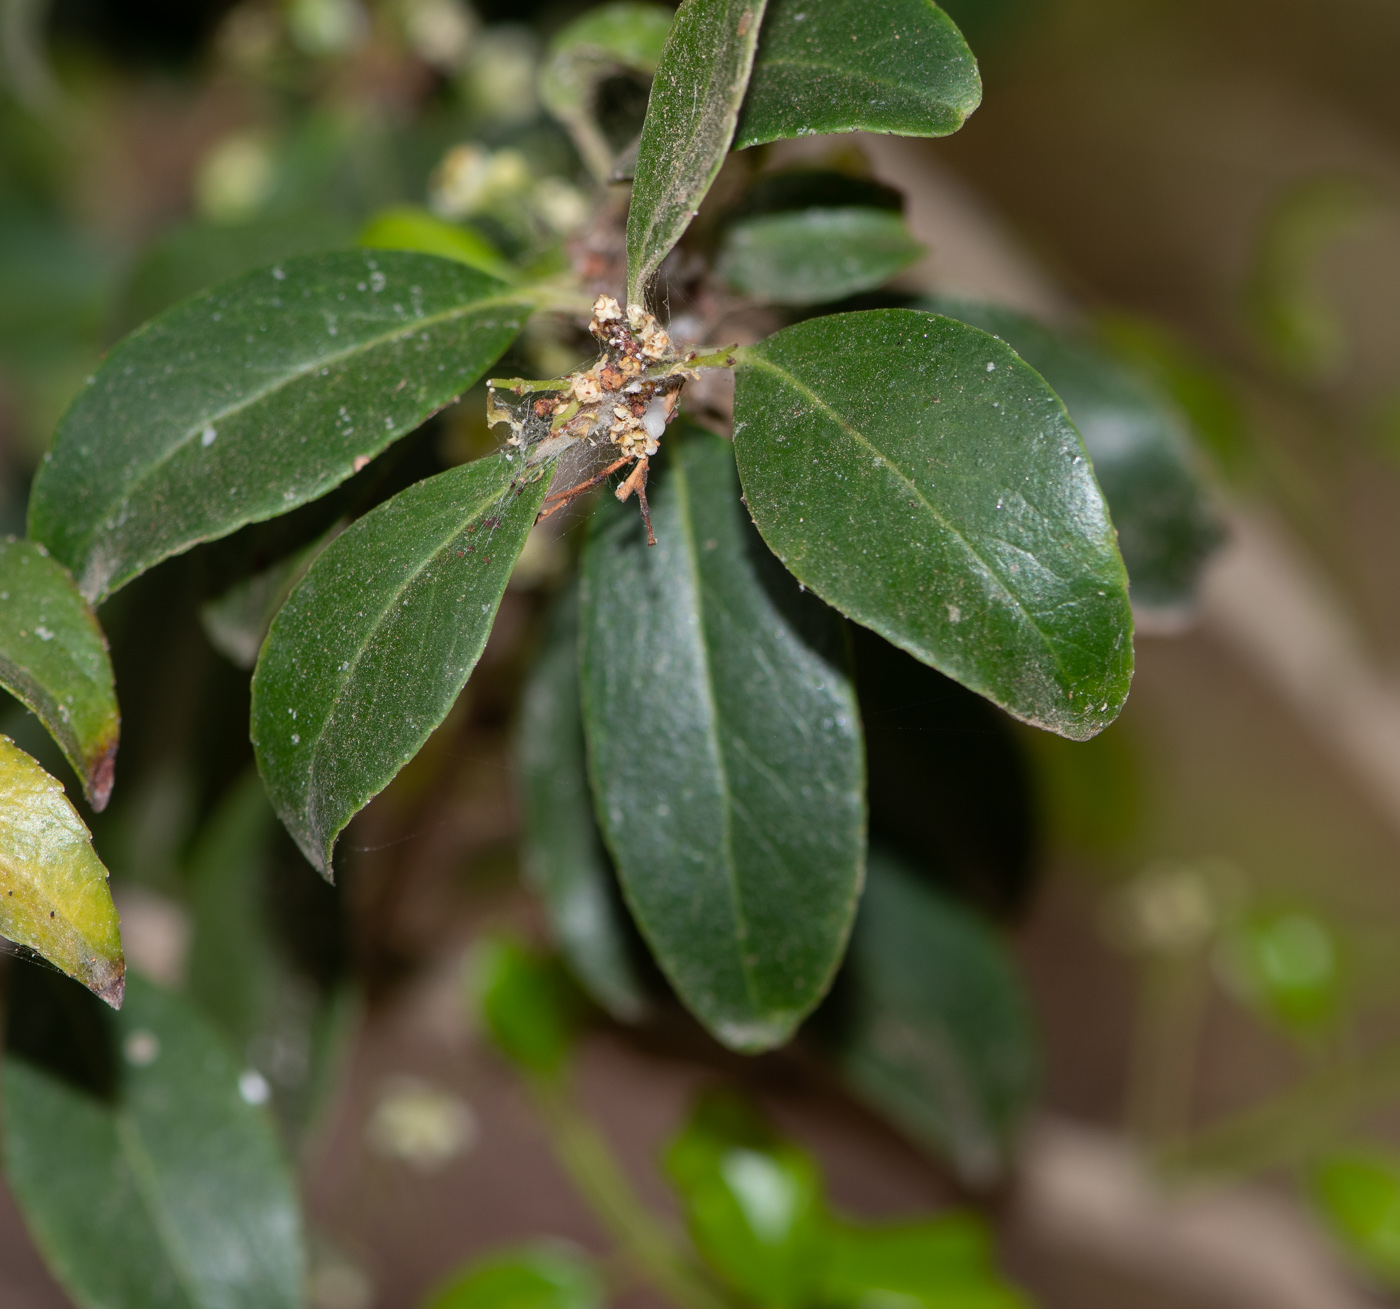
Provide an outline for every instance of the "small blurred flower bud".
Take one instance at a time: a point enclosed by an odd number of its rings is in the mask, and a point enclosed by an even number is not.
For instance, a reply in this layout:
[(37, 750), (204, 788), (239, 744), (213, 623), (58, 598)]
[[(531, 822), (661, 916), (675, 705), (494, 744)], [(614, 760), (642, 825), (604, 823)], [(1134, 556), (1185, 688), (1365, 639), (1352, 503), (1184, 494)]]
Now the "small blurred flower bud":
[(194, 185), (196, 207), (201, 216), (216, 222), (238, 222), (254, 216), (270, 198), (275, 182), (275, 163), (272, 149), (264, 139), (253, 133), (237, 133), (222, 139), (209, 150), (198, 167)]
[(294, 44), (305, 53), (315, 57), (332, 57), (347, 53), (358, 45), (368, 32), (368, 19), (362, 4), (357, 0), (291, 0), (287, 13), (288, 30)]

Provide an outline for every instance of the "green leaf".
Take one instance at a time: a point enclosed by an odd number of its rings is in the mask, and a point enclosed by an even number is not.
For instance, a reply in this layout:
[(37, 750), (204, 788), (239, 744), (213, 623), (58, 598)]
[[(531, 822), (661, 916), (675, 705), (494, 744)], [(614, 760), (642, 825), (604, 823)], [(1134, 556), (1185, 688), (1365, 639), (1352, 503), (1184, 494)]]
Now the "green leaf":
[(766, 0), (684, 0), (675, 16), (652, 85), (635, 171), (627, 230), (629, 302), (641, 305), (661, 264), (688, 227), (728, 153), (749, 76)]
[(1233, 927), (1222, 942), (1222, 960), (1227, 978), (1243, 1000), (1286, 1028), (1305, 1034), (1326, 1027), (1337, 1015), (1344, 998), (1343, 952), (1335, 930), (1317, 914), (1301, 909), (1286, 909), (1254, 914)]
[(598, 1275), (587, 1261), (564, 1246), (540, 1243), (499, 1252), (477, 1260), (449, 1280), (426, 1299), (423, 1309), (602, 1309), (605, 1297)]
[(412, 253), (359, 251), (299, 258), (241, 277), (164, 313), (115, 347), (64, 416), (33, 487), (29, 531), (71, 569), (83, 594), (96, 602), (169, 555), (289, 510), (323, 494), (474, 383), (514, 339), (530, 309), (519, 293), (460, 263)]
[(567, 128), (591, 174), (601, 182), (609, 179), (614, 167), (614, 150), (594, 118), (594, 97), (601, 81), (625, 69), (652, 76), (658, 66), (675, 12), (659, 4), (622, 0), (591, 9), (556, 33), (539, 76), (539, 96), (544, 107)]
[(1069, 332), (1052, 330), (1017, 312), (996, 306), (939, 299), (922, 306), (972, 324), (1003, 339), (1054, 388), (1082, 436), (1110, 510), (1129, 577), (1134, 605), (1140, 610), (1176, 611), (1192, 604), (1203, 565), (1224, 536), (1193, 461), (1183, 418), (1165, 394), (1088, 340)]
[(716, 262), (716, 271), (736, 289), (767, 300), (796, 305), (830, 302), (876, 287), (921, 257), (925, 249), (910, 236), (900, 215), (879, 209), (850, 207), (846, 208), (818, 208), (764, 215), (735, 222), (727, 231)]
[(120, 721), (106, 639), (92, 611), (77, 590), (65, 569), (39, 544), (10, 537), (0, 543), (0, 683), (34, 712), (62, 749), (80, 779), (93, 810), (102, 811), (111, 795)]
[(1386, 1287), (1400, 1288), (1400, 1161), (1389, 1151), (1373, 1149), (1342, 1152), (1323, 1160), (1313, 1171), (1311, 1190), (1313, 1202), (1337, 1240)]
[(479, 943), (474, 952), (472, 986), (476, 1002), (495, 1043), (509, 1059), (523, 1069), (540, 1077), (553, 1077), (561, 1071), (573, 1046), (575, 1007), (566, 982), (552, 960), (508, 938), (494, 938)]
[(200, 605), (200, 623), (211, 645), (239, 668), (252, 669), (274, 618), (293, 588), (301, 579), (314, 560), (345, 526), (342, 520), (316, 540), (265, 569), (236, 583), (221, 595)]
[(292, 1180), (266, 1116), (244, 1101), (238, 1069), (218, 1039), (186, 1003), (133, 976), (123, 1011), (105, 1021), (63, 996), (44, 996), (41, 977), (16, 990), (3, 1077), (5, 1174), (48, 1266), (76, 1303), (87, 1309), (300, 1309), (304, 1271), (300, 1218)]
[(424, 209), (412, 206), (395, 206), (375, 214), (360, 234), (358, 244), (364, 247), (416, 252), (454, 260), (506, 282), (517, 280), (518, 273), (489, 241), (475, 231), (459, 224), (446, 222)]
[(1125, 573), (1104, 502), (1080, 438), (1053, 392), (1004, 343), (967, 324), (909, 310), (881, 310), (808, 320), (736, 353), (735, 447), (749, 510), (768, 545), (800, 580), (842, 612), (1028, 722), (1076, 739), (1089, 738), (1114, 719), (1126, 698), (1132, 670), (1131, 614)]
[(761, 39), (734, 141), (734, 150), (781, 139), (828, 133), (868, 131), (925, 137), (946, 135), (958, 130), (981, 101), (981, 84), (976, 62), (953, 21), (929, 0), (769, 0)]
[(90, 834), (58, 782), (7, 737), (0, 736), (0, 935), (33, 950), (117, 1009), (123, 1002), (125, 969), (118, 918), (108, 887), (107, 872), (92, 848)]
[(632, 951), (633, 934), (597, 829), (586, 769), (578, 670), (578, 597), (572, 588), (556, 605), (545, 642), (527, 682), (523, 696), (517, 752), (523, 808), (523, 863), (525, 876), (543, 902), (555, 938), (579, 980), (594, 1000), (621, 1022), (636, 1022), (650, 1006)]
[(991, 1242), (984, 1224), (970, 1214), (956, 1213), (930, 1219), (876, 1226), (831, 1222), (826, 1239), (827, 1260), (821, 1300), (824, 1304), (874, 1309), (875, 1305), (913, 1302), (931, 1309), (1027, 1309), (1028, 1300), (1000, 1280), (993, 1263)]
[(507, 582), (546, 491), (547, 478), (516, 486), (509, 457), (497, 455), (449, 470), (410, 487), (357, 521), (321, 553), (276, 616), (253, 677), (252, 732), (258, 765), (279, 816), (313, 866), (329, 877), (334, 843), (349, 819), (393, 779), (447, 714), (483, 650)]
[(991, 929), (975, 915), (883, 854), (871, 851), (867, 885), (846, 965), (829, 1004), (821, 1013), (818, 1030), (854, 1091), (916, 1139), (948, 1158), (964, 1181), (982, 1186), (1004, 1174), (1018, 1125), (1034, 1094), (1037, 1077), (1036, 1048), (1028, 1005), (1012, 962)]
[(821, 1177), (812, 1159), (794, 1145), (780, 1140), (746, 1105), (728, 1096), (711, 1094), (701, 1100), (685, 1128), (667, 1148), (666, 1171), (683, 1201), (692, 1238), (705, 1259), (748, 1299), (774, 1309), (790, 1309), (810, 1302), (822, 1279), (827, 1236)]
[(732, 454), (719, 437), (673, 429), (671, 462), (655, 485), (651, 511), (658, 545), (648, 549), (636, 509), (608, 503), (596, 516), (583, 561), (581, 668), (590, 768), (599, 815), (629, 906), (658, 961), (684, 1002), (720, 1040), (736, 1049), (760, 1050), (781, 1044), (825, 991), (844, 948), (861, 885), (864, 819), (861, 741), (844, 633), (834, 615), (798, 590), (757, 538), (740, 504)]

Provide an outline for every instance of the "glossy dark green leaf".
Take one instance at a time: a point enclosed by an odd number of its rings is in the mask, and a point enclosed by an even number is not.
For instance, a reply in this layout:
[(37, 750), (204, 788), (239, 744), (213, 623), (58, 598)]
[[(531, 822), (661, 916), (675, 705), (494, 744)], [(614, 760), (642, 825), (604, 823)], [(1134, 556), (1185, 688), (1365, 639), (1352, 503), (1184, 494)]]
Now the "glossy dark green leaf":
[(966, 1181), (982, 1185), (1003, 1174), (1018, 1125), (1033, 1096), (1037, 1078), (1036, 1045), (1026, 998), (1009, 956), (991, 929), (974, 914), (880, 852), (872, 850), (865, 893), (846, 964), (829, 1006), (823, 1009), (818, 1030), (853, 1090), (916, 1139), (948, 1158)]
[(798, 578), (837, 609), (1028, 722), (1076, 739), (1092, 736), (1114, 719), (1126, 698), (1132, 671), (1132, 627), (1126, 576), (1106, 507), (1079, 436), (1046, 383), (1001, 341), (971, 326), (912, 310), (881, 310), (808, 320), (738, 352), (734, 444), (749, 509), (766, 542)]
[(334, 843), (349, 819), (392, 780), (444, 718), (481, 654), (510, 574), (547, 489), (547, 478), (517, 486), (509, 458), (497, 455), (449, 470), (410, 487), (357, 521), (321, 553), (274, 620), (253, 677), (252, 734), (260, 770), (278, 814), (312, 864), (329, 877)]
[(557, 604), (546, 639), (523, 693), (517, 752), (523, 808), (523, 865), (525, 876), (543, 902), (555, 937), (577, 978), (595, 1001), (621, 1022), (637, 1021), (649, 1006), (632, 948), (633, 934), (596, 825), (586, 767), (578, 672), (578, 600), (572, 589)]
[(1355, 1149), (1329, 1156), (1314, 1168), (1310, 1189), (1314, 1205), (1337, 1240), (1384, 1286), (1400, 1289), (1400, 1162), (1391, 1151), (1374, 1148), (1366, 1150)]
[(3, 1075), (5, 1173), (37, 1245), (57, 1279), (82, 1309), (297, 1309), (302, 1305), (304, 1268), (300, 1217), (293, 1183), (266, 1115), (247, 1103), (238, 1068), (210, 1029), (185, 1002), (133, 976), (122, 1012), (105, 1021), (63, 996), (45, 1000), (40, 986), (16, 990)]
[(981, 101), (981, 84), (976, 61), (951, 19), (929, 0), (770, 0), (733, 148), (813, 134), (868, 131), (927, 137), (954, 133)]
[(790, 1309), (810, 1303), (823, 1278), (827, 1231), (821, 1177), (811, 1157), (792, 1144), (781, 1140), (743, 1104), (723, 1094), (703, 1097), (686, 1126), (666, 1150), (666, 1171), (682, 1200), (692, 1238), (706, 1261), (748, 1300), (777, 1309)]
[(1191, 605), (1202, 568), (1223, 535), (1194, 462), (1183, 418), (1165, 394), (1088, 340), (1070, 332), (1052, 330), (1014, 311), (991, 305), (939, 300), (927, 303), (928, 308), (982, 328), (1007, 342), (1059, 395), (1082, 436), (1110, 509), (1129, 576), (1134, 606), (1141, 610), (1175, 610)]
[(530, 306), (500, 282), (460, 263), (399, 251), (360, 251), (304, 257), (246, 275), (164, 313), (115, 347), (64, 416), (33, 488), (29, 531), (71, 569), (84, 596), (99, 600), (162, 559), (248, 523), (276, 516), (323, 494), (475, 382), (515, 337)]
[(539, 1243), (492, 1254), (476, 1261), (452, 1277), (428, 1297), (422, 1309), (602, 1309), (604, 1294), (600, 1279), (588, 1262), (565, 1246)]
[(607, 181), (614, 167), (614, 150), (595, 119), (595, 94), (600, 83), (609, 76), (625, 70), (654, 75), (675, 13), (663, 5), (635, 0), (620, 0), (590, 9), (556, 33), (539, 76), (539, 95), (544, 107), (568, 129), (585, 163), (598, 181)]
[(475, 949), (472, 982), (476, 1003), (497, 1046), (515, 1064), (536, 1076), (553, 1077), (562, 1069), (572, 1047), (576, 1014), (574, 999), (554, 961), (508, 938), (493, 938), (480, 942)]
[(766, 0), (684, 0), (675, 16), (653, 81), (635, 169), (627, 232), (629, 302), (642, 305), (652, 279), (693, 218), (728, 153), (747, 85)]
[(727, 444), (710, 434), (671, 429), (672, 462), (653, 484), (652, 514), (658, 545), (649, 549), (635, 507), (606, 504), (596, 516), (582, 567), (582, 677), (585, 727), (599, 818), (630, 907), (660, 965), (686, 1004), (720, 1040), (737, 1049), (758, 1050), (782, 1043), (825, 991), (843, 950), (861, 884), (864, 824), (861, 743), (844, 633), (834, 615), (799, 590), (758, 540), (739, 501), (733, 459)]
[(92, 847), (90, 834), (65, 794), (62, 785), (8, 738), (0, 735), (0, 935), (33, 950), (117, 1009), (122, 1006), (125, 968), (118, 917), (108, 886), (108, 874)]
[(90, 607), (78, 592), (69, 574), (37, 543), (9, 538), (0, 543), (0, 683), (34, 712), (55, 739), (81, 781), (92, 808), (102, 810), (111, 794), (120, 721), (106, 639)]
[(912, 1302), (930, 1309), (1028, 1309), (1027, 1299), (999, 1278), (993, 1262), (992, 1244), (984, 1223), (969, 1214), (957, 1213), (929, 1219), (878, 1226), (831, 1222), (825, 1242), (826, 1261), (821, 1300), (825, 1304), (872, 1309), (873, 1305)]
[(885, 210), (859, 207), (809, 209), (763, 215), (734, 222), (726, 232), (715, 267), (721, 276), (737, 289), (763, 299), (795, 305), (829, 302), (877, 287), (922, 256), (925, 248), (911, 237), (900, 215)]

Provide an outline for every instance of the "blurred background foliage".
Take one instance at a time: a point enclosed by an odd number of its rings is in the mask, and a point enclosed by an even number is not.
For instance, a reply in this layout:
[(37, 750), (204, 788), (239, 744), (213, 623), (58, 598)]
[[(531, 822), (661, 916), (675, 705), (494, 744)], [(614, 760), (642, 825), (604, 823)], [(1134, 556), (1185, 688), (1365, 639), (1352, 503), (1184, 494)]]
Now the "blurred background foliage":
[[(929, 179), (976, 204), (1038, 279), (1012, 310), (1057, 309), (1078, 343), (1173, 400), (1226, 523), (1225, 561), (1263, 530), (1321, 609), (1299, 611), (1261, 572), (1140, 633), (1136, 688), (1121, 722), (1086, 746), (1027, 731), (884, 645), (856, 634), (870, 753), (872, 839), (952, 909), (1011, 930), (1041, 1033), (1043, 1102), (1055, 1112), (1131, 1129), (1185, 1176), (1285, 1170), (1372, 1279), (1400, 1285), (1400, 1170), (1394, 1162), (1400, 1002), (1400, 729), (1369, 753), (1350, 751), (1335, 701), (1360, 675), (1386, 708), (1400, 660), (1400, 100), (1393, 68), (1400, 12), (1391, 1), (948, 0), (982, 65), (986, 100), (961, 133), (918, 149)], [(535, 77), (550, 36), (586, 6), (564, 0), (3, 0), (0, 30), (0, 530), (21, 533), (28, 481), (59, 414), (107, 346), (149, 316), (209, 283), (277, 259), (361, 240), (446, 252), (485, 268), (559, 269), (588, 211), (588, 181), (567, 135), (540, 110)], [(486, 922), (534, 923), (517, 894), (510, 747), (514, 708), (568, 536), (527, 552), (487, 655), (445, 727), (356, 827), (341, 887), (326, 888), (292, 849), (248, 773), (246, 652), (309, 547), (404, 484), (492, 448), (474, 394), (323, 501), (165, 564), (105, 605), (126, 729), (112, 808), (93, 823), (138, 963), (185, 987), (267, 1077), (288, 1140), (308, 1151), (361, 1006), (382, 1014)], [(391, 1297), (427, 1276), (385, 1252), (398, 1229), (372, 1199), (346, 1205), (311, 1186), (327, 1305), (352, 1309), (367, 1267)], [(613, 76), (599, 91), (611, 146), (624, 149), (645, 110), (645, 78)], [(637, 1038), (645, 1048), (735, 1071), (669, 1013)], [(916, 227), (934, 271), (909, 293), (969, 294), (955, 244)], [(1254, 635), (1314, 648), (1319, 628), (1343, 655), (1290, 681)], [(543, 377), (573, 364), (579, 342), (541, 330), (518, 347), (521, 369)], [(76, 790), (66, 766), (27, 711), (8, 701), (0, 727)], [(860, 997), (839, 986), (815, 1033), (859, 1021)], [(777, 1056), (746, 1076), (771, 1090), (796, 1076)], [(412, 1043), (383, 1035), (364, 1082)], [(405, 1136), (367, 1110), (391, 1156)], [(448, 1112), (419, 1086), (411, 1102)]]

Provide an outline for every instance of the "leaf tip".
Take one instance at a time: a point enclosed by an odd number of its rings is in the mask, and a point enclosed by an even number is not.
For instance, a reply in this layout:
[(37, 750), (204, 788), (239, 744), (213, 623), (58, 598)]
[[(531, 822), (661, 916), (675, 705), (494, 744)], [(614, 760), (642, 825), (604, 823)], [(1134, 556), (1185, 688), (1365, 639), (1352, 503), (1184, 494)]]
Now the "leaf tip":
[(111, 742), (88, 756), (84, 788), (90, 805), (94, 812), (102, 812), (109, 802), (114, 784), (115, 757), (119, 743), (114, 733)]
[(116, 974), (103, 982), (98, 978), (89, 983), (89, 989), (114, 1010), (120, 1010), (123, 1004), (125, 995), (125, 960), (119, 957)]

